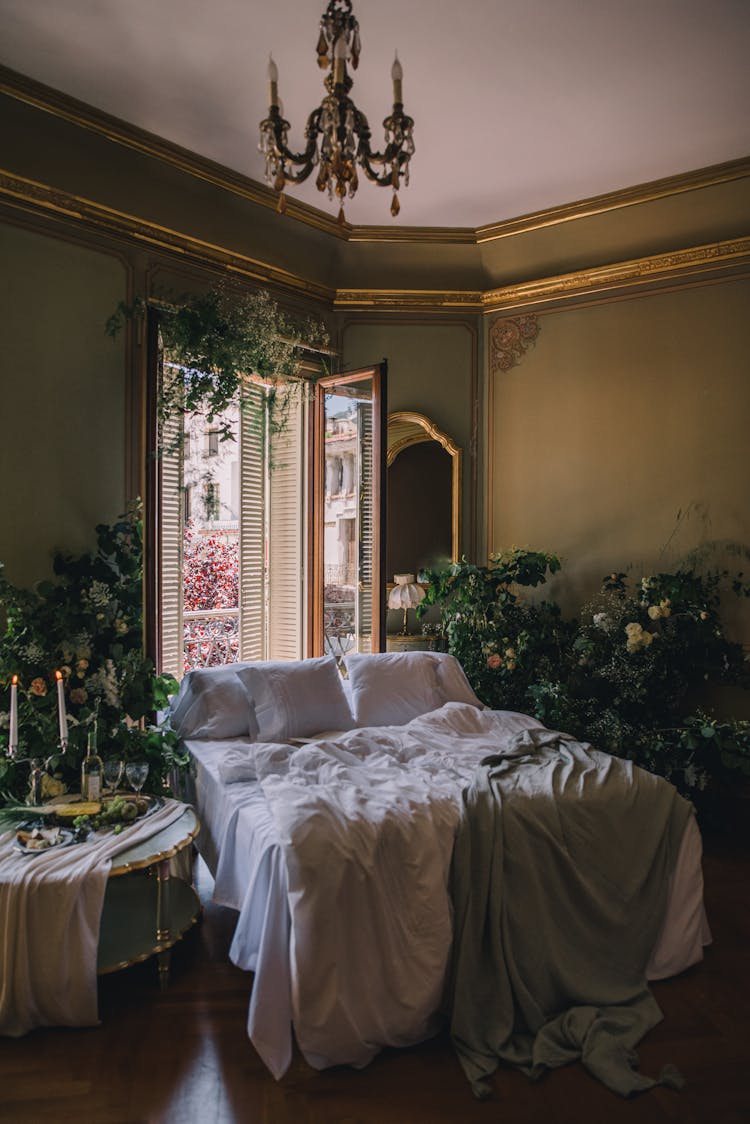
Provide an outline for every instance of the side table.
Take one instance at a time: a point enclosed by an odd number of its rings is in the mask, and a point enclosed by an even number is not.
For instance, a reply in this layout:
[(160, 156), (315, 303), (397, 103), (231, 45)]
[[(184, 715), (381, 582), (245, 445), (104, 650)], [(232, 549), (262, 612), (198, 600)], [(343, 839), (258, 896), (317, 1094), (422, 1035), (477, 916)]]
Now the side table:
[(427, 635), (417, 634), (396, 634), (394, 635), (388, 635), (386, 639), (386, 650), (390, 652), (421, 651), (435, 651), (435, 637)]
[(157, 955), (160, 985), (163, 990), (168, 984), (171, 949), (196, 921), (200, 913), (200, 902), (191, 882), (171, 875), (170, 860), (189, 847), (199, 830), (199, 822), (193, 809), (186, 804), (180, 817), (150, 838), (120, 853), (111, 867), (102, 910), (98, 951), (97, 972), (101, 975), (116, 971)]

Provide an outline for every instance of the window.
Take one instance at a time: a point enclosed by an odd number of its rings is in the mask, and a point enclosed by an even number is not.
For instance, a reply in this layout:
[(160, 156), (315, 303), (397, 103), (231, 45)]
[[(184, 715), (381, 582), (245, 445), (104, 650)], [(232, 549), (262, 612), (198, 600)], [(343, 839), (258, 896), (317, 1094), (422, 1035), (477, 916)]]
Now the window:
[[(162, 434), (162, 453), (158, 465), (160, 528), (158, 598), (160, 606), (159, 667), (179, 677), (191, 667), (220, 665), (242, 659), (301, 658), (306, 649), (306, 620), (304, 610), (304, 583), (307, 540), (305, 535), (307, 451), (307, 403), (299, 388), (277, 389), (273, 397), (260, 383), (247, 384), (241, 404), (218, 419), (231, 436), (219, 443), (219, 429), (207, 429), (204, 417), (192, 417), (184, 430), (192, 440), (170, 443), (168, 431)], [(280, 432), (274, 422), (276, 405), (285, 419)]]
[[(349, 455), (338, 459), (335, 475), (336, 500), (324, 483), (327, 448), (322, 406), (299, 384), (269, 388), (253, 378), (244, 381), (241, 404), (209, 426), (203, 417), (167, 420), (160, 435), (161, 456), (154, 458), (149, 487), (152, 511), (149, 586), (148, 641), (159, 670), (181, 677), (188, 668), (255, 659), (295, 659), (331, 651), (339, 658), (348, 650), (378, 650), (385, 603), (382, 567), (373, 560), (378, 549), (380, 517), (372, 506), (379, 489), (373, 449), (384, 434), (376, 395), (377, 379), (364, 380), (360, 372), (350, 386), (324, 393), (327, 404), (344, 409), (332, 430)], [(161, 376), (161, 364), (180, 370), (157, 350), (157, 332), (150, 326), (154, 379)], [(151, 417), (156, 417), (154, 391)], [(227, 431), (231, 439), (218, 440)]]
[(205, 480), (203, 486), (203, 495), (204, 517), (207, 522), (214, 522), (220, 520), (220, 487), (219, 483), (213, 480)]

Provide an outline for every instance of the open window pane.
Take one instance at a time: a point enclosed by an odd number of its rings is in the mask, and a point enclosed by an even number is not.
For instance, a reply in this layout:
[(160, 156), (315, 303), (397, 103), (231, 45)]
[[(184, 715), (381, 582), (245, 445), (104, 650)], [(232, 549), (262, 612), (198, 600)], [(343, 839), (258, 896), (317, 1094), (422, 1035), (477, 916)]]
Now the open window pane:
[(384, 370), (378, 367), (320, 380), (316, 388), (315, 434), (316, 438), (314, 647), (317, 654), (332, 654), (340, 661), (347, 653), (379, 651), (383, 640), (384, 594), (382, 558), (383, 450)]

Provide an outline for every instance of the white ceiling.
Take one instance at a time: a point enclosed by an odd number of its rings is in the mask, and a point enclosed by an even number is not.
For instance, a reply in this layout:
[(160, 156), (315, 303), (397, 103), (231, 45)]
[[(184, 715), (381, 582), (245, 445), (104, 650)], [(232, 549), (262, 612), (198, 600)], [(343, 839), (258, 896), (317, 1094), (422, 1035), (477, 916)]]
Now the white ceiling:
[[(390, 68), (396, 47), (404, 67), (404, 108), (416, 121), (411, 187), (402, 191), (399, 225), (478, 226), (750, 154), (750, 0), (353, 0), (362, 38), (362, 57), (354, 78), (353, 98), (369, 119), (375, 142), (382, 138), (380, 123), (391, 107)], [(319, 20), (327, 0), (92, 0), (0, 0), (0, 63), (261, 181), (263, 173), (256, 126), (267, 110), (267, 57), (272, 50), (280, 71), (279, 87), (294, 147), (303, 148), (304, 120), (324, 94), (315, 52)], [(346, 205), (346, 218), (357, 224), (390, 224), (390, 192), (362, 180), (356, 198)], [(289, 193), (335, 214), (337, 207), (316, 190), (312, 180)]]

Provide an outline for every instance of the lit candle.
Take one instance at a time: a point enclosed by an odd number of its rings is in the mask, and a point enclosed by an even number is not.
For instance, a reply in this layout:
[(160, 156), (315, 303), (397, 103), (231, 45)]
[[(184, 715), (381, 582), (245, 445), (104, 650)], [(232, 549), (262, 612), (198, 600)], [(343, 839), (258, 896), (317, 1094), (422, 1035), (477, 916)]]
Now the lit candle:
[(268, 77), (270, 85), (270, 107), (278, 106), (278, 68), (271, 55), (269, 55), (268, 73)]
[(17, 752), (18, 744), (18, 712), (17, 707), (18, 675), (13, 675), (11, 680), (10, 697), (10, 722), (8, 752), (10, 757), (15, 757)]
[(68, 729), (65, 705), (63, 675), (58, 669), (55, 673), (57, 684), (58, 713), (59, 725), (59, 735), (61, 743), (66, 743), (68, 738)]
[(334, 85), (339, 85), (344, 83), (344, 72), (347, 55), (347, 44), (343, 35), (337, 39), (334, 51)]
[(393, 94), (394, 104), (403, 104), (402, 88), (403, 70), (396, 51), (395, 59), (392, 66), (391, 75), (393, 82)]

